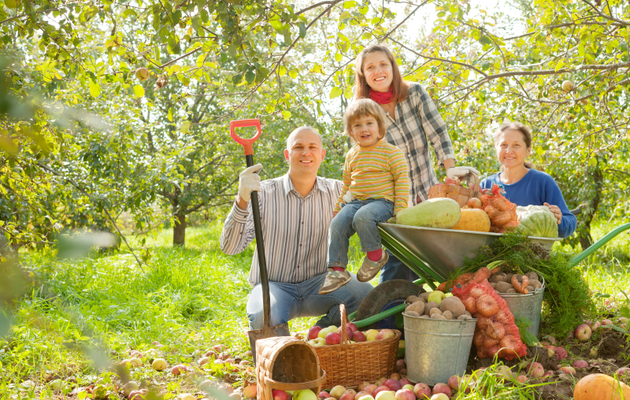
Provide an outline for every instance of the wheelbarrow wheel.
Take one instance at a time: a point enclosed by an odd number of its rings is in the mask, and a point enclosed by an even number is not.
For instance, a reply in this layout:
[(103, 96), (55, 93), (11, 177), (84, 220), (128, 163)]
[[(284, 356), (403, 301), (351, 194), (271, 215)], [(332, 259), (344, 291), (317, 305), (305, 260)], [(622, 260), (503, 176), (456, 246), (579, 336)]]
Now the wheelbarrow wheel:
[[(381, 312), (403, 303), (410, 295), (417, 295), (425, 291), (422, 287), (417, 285), (410, 281), (403, 279), (394, 279), (380, 284), (370, 291), (359, 306), (356, 316), (356, 320), (362, 320), (375, 315)], [(378, 322), (365, 327), (364, 329), (382, 328)]]

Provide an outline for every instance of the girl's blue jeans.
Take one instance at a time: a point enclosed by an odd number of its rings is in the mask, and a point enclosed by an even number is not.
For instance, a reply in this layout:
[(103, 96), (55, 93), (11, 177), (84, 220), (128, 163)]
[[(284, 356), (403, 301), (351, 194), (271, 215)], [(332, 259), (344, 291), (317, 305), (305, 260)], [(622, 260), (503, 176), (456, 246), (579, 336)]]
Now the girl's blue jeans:
[(394, 203), (386, 199), (369, 199), (367, 200), (355, 200), (342, 206), (338, 214), (332, 219), (329, 231), (329, 241), (327, 267), (341, 267), (346, 268), (348, 261), (349, 239), (357, 232), (361, 245), (361, 250), (366, 253), (370, 251), (381, 249), (381, 240), (377, 225), (377, 222), (383, 222), (388, 220), (393, 217)]

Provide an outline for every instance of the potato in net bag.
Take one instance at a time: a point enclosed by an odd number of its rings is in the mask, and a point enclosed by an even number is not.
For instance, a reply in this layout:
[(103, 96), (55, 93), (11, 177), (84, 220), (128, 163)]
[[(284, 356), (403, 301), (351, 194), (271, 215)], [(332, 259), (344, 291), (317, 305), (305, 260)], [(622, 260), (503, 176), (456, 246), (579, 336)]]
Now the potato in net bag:
[(478, 279), (472, 279), (464, 285), (458, 285), (452, 288), (452, 293), (461, 299), (467, 310), (477, 319), (473, 341), (477, 349), (477, 357), (482, 358), (493, 357), (497, 354), (499, 358), (510, 360), (517, 356), (521, 357), (526, 355), (527, 347), (522, 341), (518, 328), (515, 323), (514, 317), (503, 298), (498, 295), (486, 278), (479, 282)]

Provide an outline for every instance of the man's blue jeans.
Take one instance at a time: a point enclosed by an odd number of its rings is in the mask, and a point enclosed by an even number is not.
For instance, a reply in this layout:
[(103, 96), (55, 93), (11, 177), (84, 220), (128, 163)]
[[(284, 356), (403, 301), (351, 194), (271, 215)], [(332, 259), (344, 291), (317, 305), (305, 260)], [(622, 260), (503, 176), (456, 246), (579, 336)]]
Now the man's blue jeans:
[(389, 220), (393, 215), (394, 203), (386, 199), (370, 199), (366, 200), (355, 200), (342, 206), (338, 214), (332, 219), (329, 230), (329, 245), (327, 267), (341, 267), (346, 268), (348, 261), (349, 239), (357, 232), (361, 245), (361, 250), (366, 253), (372, 251), (381, 249), (381, 240), (377, 225), (377, 222), (383, 222)]
[[(345, 304), (347, 313), (351, 313), (357, 310), (363, 299), (373, 287), (370, 283), (362, 283), (357, 280), (356, 275), (351, 273), (352, 277), (351, 281), (334, 292), (323, 295), (318, 294), (319, 289), (323, 284), (326, 272), (298, 284), (275, 282), (269, 282), (271, 311), (270, 316), (270, 326), (283, 324), (294, 318), (319, 316), (325, 314), (317, 323), (318, 326), (325, 327), (332, 325), (340, 326), (339, 304)], [(261, 329), (263, 325), (263, 313), (262, 290), (261, 284), (257, 284), (254, 288), (248, 299), (247, 307), (250, 329)]]

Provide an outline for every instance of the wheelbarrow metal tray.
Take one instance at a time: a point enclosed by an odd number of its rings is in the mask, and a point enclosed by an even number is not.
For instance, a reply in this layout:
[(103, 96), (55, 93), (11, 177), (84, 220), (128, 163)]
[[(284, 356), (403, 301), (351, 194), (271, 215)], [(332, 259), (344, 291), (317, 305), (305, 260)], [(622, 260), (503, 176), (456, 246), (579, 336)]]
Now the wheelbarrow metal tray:
[[(385, 245), (394, 255), (398, 256), (399, 251), (393, 250), (389, 247), (400, 247), (423, 261), (427, 265), (417, 266), (425, 273), (421, 275), (428, 275), (445, 281), (454, 270), (463, 266), (466, 258), (471, 259), (475, 258), (479, 249), (483, 246), (490, 244), (503, 234), (499, 233), (468, 231), (410, 226), (386, 223), (379, 223), (378, 225), (385, 240)], [(544, 248), (550, 251), (555, 241), (562, 239), (556, 238), (533, 237), (528, 238), (534, 243), (540, 244)], [(395, 246), (386, 246), (391, 240), (395, 241)]]

